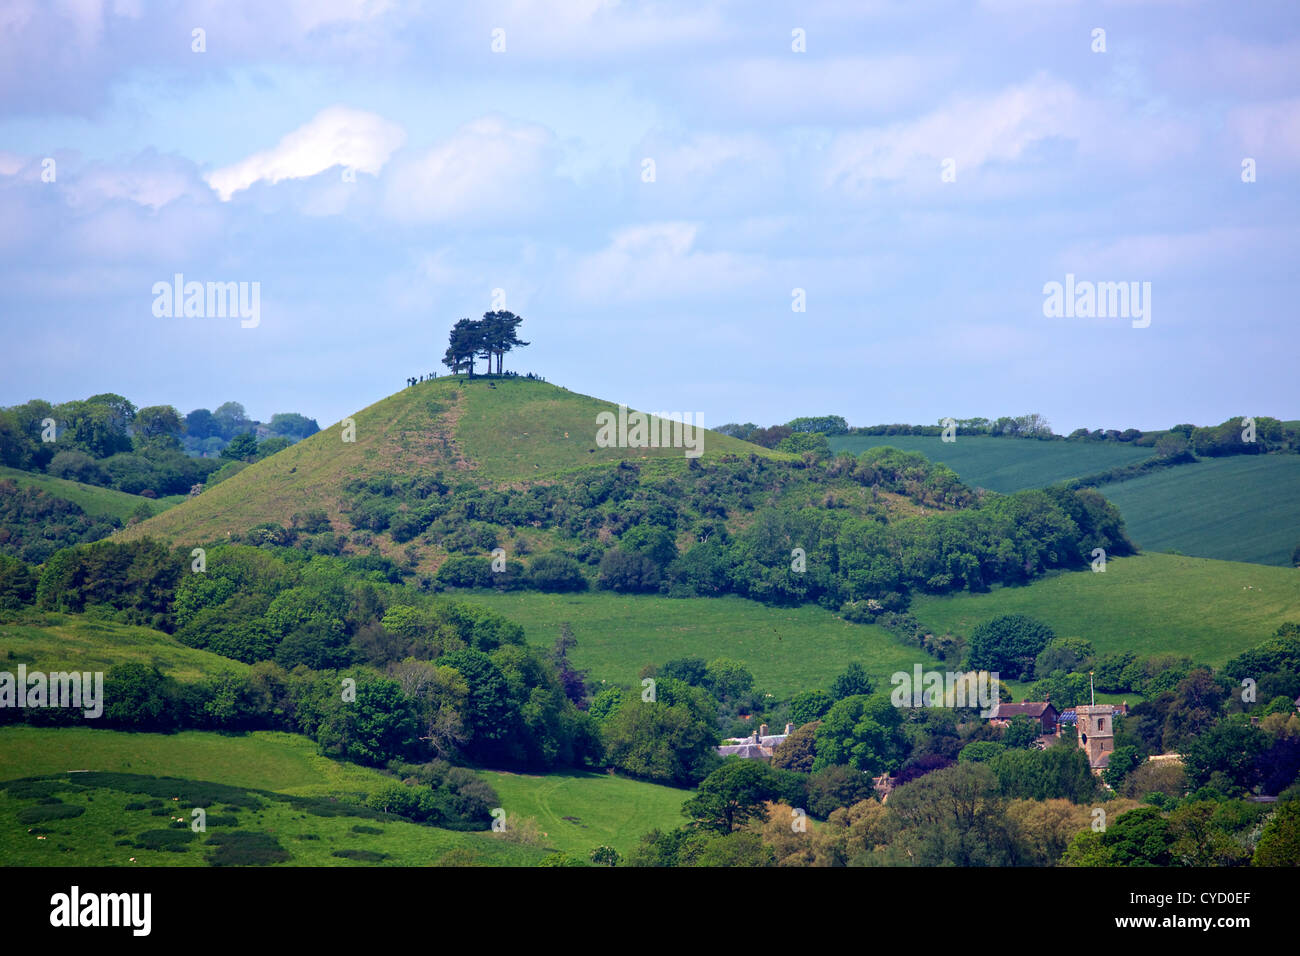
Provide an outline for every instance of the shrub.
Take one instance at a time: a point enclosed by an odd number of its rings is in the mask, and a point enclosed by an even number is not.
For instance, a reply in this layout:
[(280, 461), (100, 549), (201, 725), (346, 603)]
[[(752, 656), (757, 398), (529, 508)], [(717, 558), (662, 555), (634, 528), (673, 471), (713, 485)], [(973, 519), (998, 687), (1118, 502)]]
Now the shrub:
[(151, 829), (136, 835), (134, 846), (138, 849), (172, 852), (185, 852), (188, 844), (194, 840), (197, 835), (187, 827), (175, 828)]
[(528, 576), (529, 584), (535, 589), (547, 592), (565, 592), (586, 590), (587, 582), (577, 562), (566, 555), (554, 553), (537, 555), (532, 561)]
[(19, 810), (16, 816), (19, 823), (28, 824), (40, 823), (54, 820), (75, 818), (85, 813), (85, 807), (68, 805), (61, 803), (57, 805), (48, 805), (28, 807)]
[(273, 836), (267, 833), (251, 831), (234, 831), (210, 836), (205, 843), (217, 847), (209, 857), (210, 866), (254, 866), (289, 861), (290, 855)]
[(372, 863), (376, 863), (388, 858), (387, 854), (375, 851), (362, 849), (341, 849), (332, 852), (332, 856), (340, 858)]

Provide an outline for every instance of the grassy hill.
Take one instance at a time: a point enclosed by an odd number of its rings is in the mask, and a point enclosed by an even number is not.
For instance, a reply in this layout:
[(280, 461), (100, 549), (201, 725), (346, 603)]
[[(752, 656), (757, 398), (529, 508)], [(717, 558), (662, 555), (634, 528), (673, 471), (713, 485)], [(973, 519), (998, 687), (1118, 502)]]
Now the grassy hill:
[[(345, 484), (354, 479), (434, 473), (436, 469), (495, 487), (625, 459), (665, 459), (685, 468), (683, 448), (597, 448), (595, 441), (597, 412), (619, 410), (615, 405), (542, 382), (524, 379), (460, 380), (448, 377), (418, 384), (379, 401), (353, 415), (356, 442), (342, 442), (341, 424), (336, 424), (244, 470), (176, 508), (120, 533), (126, 539), (148, 535), (187, 545), (222, 540), (266, 521), (288, 526), (293, 514), (312, 507), (326, 511), (337, 530), (347, 530)], [(703, 459), (731, 454), (784, 458), (789, 457), (710, 431), (704, 439)]]
[[(321, 757), (309, 739), (288, 733), (259, 732), (238, 736), (192, 731), (168, 735), (126, 733), (80, 727), (58, 729), (11, 726), (0, 728), (0, 781), (51, 775), (76, 783), (87, 779), (73, 770), (137, 775), (146, 780), (168, 777), (183, 782), (213, 781), (250, 791), (257, 808), (207, 808), (209, 813), (237, 814), (237, 828), (272, 833), (292, 856), (287, 865), (355, 865), (366, 862), (394, 865), (430, 865), (454, 849), (490, 865), (531, 865), (548, 852), (561, 849), (585, 860), (591, 848), (607, 843), (625, 854), (646, 830), (680, 825), (680, 806), (690, 792), (605, 774), (577, 773), (540, 776), (480, 771), (497, 792), (509, 817), (534, 818), (544, 836), (541, 847), (516, 846), (485, 832), (454, 832), (397, 820), (378, 820), (353, 815), (322, 816), (310, 808), (334, 796), (357, 801), (393, 779), (378, 771)], [(167, 822), (147, 812), (125, 810), (125, 803), (141, 800), (128, 781), (110, 780), (113, 786), (56, 794), (64, 802), (85, 809), (79, 817), (42, 823), (43, 834), (32, 834), (18, 813), (35, 805), (35, 800), (0, 792), (0, 860), (9, 865), (127, 865), (133, 855), (137, 865), (195, 865), (203, 862), (197, 842), (184, 853), (150, 851), (117, 844)], [(382, 853), (384, 858), (356, 861), (332, 855), (337, 850)], [(190, 806), (178, 800), (176, 816), (189, 817)]]
[(693, 792), (607, 774), (579, 773), (554, 773), (541, 776), (482, 770), (481, 774), (496, 790), (508, 815), (536, 819), (547, 844), (582, 860), (588, 860), (591, 849), (601, 845), (613, 846), (623, 857), (636, 846), (641, 836), (653, 829), (672, 829), (685, 822), (679, 808)]
[(1300, 542), (1300, 455), (1261, 455), (1205, 459), (1193, 464), (1163, 471), (1102, 488), (1102, 493), (1122, 511), (1130, 538), (1145, 550), (1174, 550), (1196, 556), (1290, 567), (1292, 551)]
[(63, 479), (40, 473), (26, 471), (0, 466), (0, 479), (12, 479), (21, 487), (33, 487), (72, 502), (82, 508), (87, 514), (110, 516), (126, 522), (142, 504), (146, 504), (156, 513), (168, 509), (188, 499), (186, 495), (175, 495), (154, 499), (93, 485)]
[(680, 657), (731, 658), (744, 664), (754, 674), (757, 687), (783, 697), (816, 687), (827, 687), (853, 660), (862, 662), (870, 674), (887, 681), (890, 674), (919, 662), (929, 666), (934, 660), (919, 649), (907, 647), (879, 627), (849, 623), (820, 607), (775, 608), (733, 596), (677, 599), (657, 596), (617, 595), (607, 592), (562, 595), (465, 591), (468, 600), (490, 607), (522, 625), (530, 642), (551, 647), (563, 621), (571, 622), (578, 644), (570, 654), (575, 666), (589, 671), (592, 679), (622, 686), (637, 686), (642, 667)]
[(1047, 486), (1056, 482), (1096, 473), (1151, 457), (1153, 450), (1122, 443), (1042, 441), (974, 436), (964, 437), (959, 434), (955, 442), (945, 443), (938, 437), (914, 436), (836, 436), (828, 439), (833, 452), (846, 451), (856, 455), (872, 447), (889, 445), (906, 451), (920, 452), (933, 461), (944, 463), (953, 469), (965, 484), (1003, 493)]
[(1023, 613), (1047, 623), (1060, 636), (1079, 636), (1091, 641), (1098, 652), (1130, 650), (1140, 654), (1175, 652), (1206, 664), (1221, 665), (1235, 655), (1264, 641), (1284, 621), (1300, 621), (1300, 571), (1249, 564), (1152, 553), (1107, 561), (1105, 573), (1065, 573), (1022, 587), (997, 588), (986, 594), (964, 594), (948, 597), (916, 596), (912, 613), (932, 630), (968, 634), (977, 623), (1002, 614)]
[(4, 666), (10, 670), (19, 663), (25, 663), (30, 670), (55, 671), (64, 670), (103, 671), (118, 663), (135, 662), (154, 665), (164, 672), (187, 682), (225, 672), (244, 673), (248, 665), (208, 651), (187, 647), (168, 634), (148, 628), (94, 620), (86, 616), (51, 614), (26, 618), (24, 623), (0, 624), (0, 644), (5, 650)]

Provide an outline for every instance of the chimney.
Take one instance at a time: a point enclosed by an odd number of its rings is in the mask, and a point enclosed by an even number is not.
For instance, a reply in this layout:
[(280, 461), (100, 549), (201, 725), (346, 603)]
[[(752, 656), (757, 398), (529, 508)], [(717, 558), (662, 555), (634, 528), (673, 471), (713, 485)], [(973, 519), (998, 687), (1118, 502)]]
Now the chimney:
[(764, 737), (769, 735), (769, 729), (768, 724), (764, 723), (760, 725), (758, 733), (760, 737)]
[(1126, 717), (1128, 713), (1128, 705), (1126, 700), (1123, 700), (1121, 706), (1121, 714)]
[(792, 723), (786, 723), (784, 732), (787, 736), (792, 733), (794, 728)]
[(750, 735), (749, 742), (756, 745), (758, 742), (758, 735), (757, 730)]

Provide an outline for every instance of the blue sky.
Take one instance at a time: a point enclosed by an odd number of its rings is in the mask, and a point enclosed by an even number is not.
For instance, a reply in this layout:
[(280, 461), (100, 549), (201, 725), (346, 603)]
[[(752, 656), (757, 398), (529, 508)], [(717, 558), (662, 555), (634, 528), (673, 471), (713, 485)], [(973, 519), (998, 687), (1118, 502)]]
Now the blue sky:
[[(256, 419), (298, 410), (328, 425), (437, 366), (453, 321), (487, 311), (498, 288), (533, 345), (510, 359), (560, 385), (637, 407), (699, 411), (706, 425), (836, 412), (856, 424), (1040, 412), (1058, 429), (1211, 423), (1242, 414), (1300, 418), (1296, 389), (1300, 134), (1300, 9), (1292, 2), (1212, 3), (1189, 0), (741, 3), (507, 2), (8, 0), (0, 8), (0, 405), (118, 391), (141, 405), (172, 403), (183, 411), (238, 399)], [(260, 283), (261, 323), (244, 329), (237, 318), (156, 318), (152, 286), (180, 272), (187, 280)], [(1151, 325), (1138, 329), (1124, 317), (1045, 318), (1043, 287), (1070, 274), (1082, 281), (1151, 283)], [(806, 312), (792, 312), (793, 290), (804, 289)], [(1255, 182), (1242, 182), (1245, 158), (1254, 160)]]

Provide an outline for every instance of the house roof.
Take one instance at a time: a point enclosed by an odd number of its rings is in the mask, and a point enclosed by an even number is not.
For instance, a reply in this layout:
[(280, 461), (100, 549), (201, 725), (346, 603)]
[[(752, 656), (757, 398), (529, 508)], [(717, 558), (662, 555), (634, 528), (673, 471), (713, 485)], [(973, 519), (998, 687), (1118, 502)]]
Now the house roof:
[(1022, 715), (1034, 718), (1041, 718), (1050, 709), (1053, 715), (1058, 712), (1050, 702), (1026, 702), (1017, 703), (999, 703), (991, 716), (994, 719), (1006, 719), (1016, 716)]

